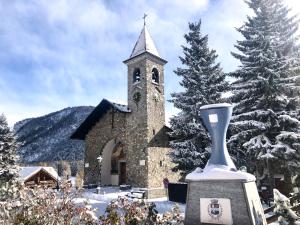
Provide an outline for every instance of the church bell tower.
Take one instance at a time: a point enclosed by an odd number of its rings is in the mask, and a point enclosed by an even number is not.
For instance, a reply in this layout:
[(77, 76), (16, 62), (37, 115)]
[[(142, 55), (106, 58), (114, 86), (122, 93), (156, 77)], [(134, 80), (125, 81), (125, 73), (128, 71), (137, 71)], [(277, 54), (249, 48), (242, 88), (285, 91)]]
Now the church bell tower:
[(127, 161), (131, 161), (136, 163), (128, 163), (128, 165), (134, 165), (133, 168), (128, 168), (127, 179), (139, 187), (145, 187), (149, 186), (148, 172), (149, 166), (149, 152), (151, 143), (156, 141), (155, 138), (156, 134), (162, 130), (165, 125), (164, 73), (164, 65), (168, 62), (160, 56), (147, 28), (145, 22), (143, 28), (129, 58), (124, 61), (128, 69), (127, 75), (128, 85), (128, 106), (131, 112), (127, 119), (128, 141), (129, 139), (128, 148)]

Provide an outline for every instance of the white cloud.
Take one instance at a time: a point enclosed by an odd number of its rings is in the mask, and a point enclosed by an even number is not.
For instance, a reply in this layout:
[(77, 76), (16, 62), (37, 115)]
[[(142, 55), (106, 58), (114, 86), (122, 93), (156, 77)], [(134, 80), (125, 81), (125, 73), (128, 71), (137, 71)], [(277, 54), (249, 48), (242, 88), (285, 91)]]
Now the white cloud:
[[(172, 72), (179, 64), (178, 55), (182, 55), (180, 45), (184, 44), (183, 34), (188, 30), (187, 23), (196, 21), (201, 18), (203, 22), (203, 32), (209, 34), (209, 45), (216, 49), (220, 56), (219, 60), (227, 71), (232, 70), (238, 63), (230, 55), (233, 45), (240, 35), (233, 29), (243, 22), (248, 11), (246, 4), (240, 0), (213, 1), (205, 0), (193, 0), (185, 1), (179, 0), (155, 1), (137, 0), (126, 1), (74, 0), (14, 0), (0, 2), (0, 11), (2, 19), (0, 21), (0, 82), (0, 111), (4, 111), (11, 124), (17, 121), (28, 117), (41, 115), (65, 107), (79, 105), (96, 105), (104, 98), (126, 102), (127, 75), (125, 66), (121, 62), (128, 57), (143, 25), (142, 17), (144, 12), (148, 14), (147, 24), (159, 51), (169, 62), (165, 68), (166, 79), (165, 83), (166, 99), (171, 98), (169, 93), (180, 89), (177, 77)], [(170, 103), (166, 103), (168, 118), (175, 112)], [(300, 3), (296, 0), (287, 0), (295, 6)]]
[[(3, 78), (5, 89), (0, 90), (0, 95), (6, 97), (0, 97), (1, 104), (11, 123), (24, 118), (38, 115), (72, 105), (82, 105), (97, 104), (104, 97), (126, 102), (126, 67), (120, 62), (128, 57), (142, 25), (142, 10), (149, 14), (148, 23), (151, 28), (160, 48), (166, 55), (172, 53), (169, 46), (165, 46), (166, 42), (176, 45), (178, 36), (182, 39), (183, 31), (181, 25), (189, 18), (191, 13), (199, 12), (207, 6), (208, 0), (194, 0), (187, 3), (180, 1), (155, 1), (151, 3), (146, 1), (132, 1), (128, 4), (121, 6), (116, 2), (114, 6), (110, 7), (102, 1), (90, 0), (52, 0), (50, 5), (49, 0), (16, 1), (5, 3), (0, 3), (0, 11), (3, 18), (1, 25), (2, 31), (5, 35), (0, 36), (1, 41), (7, 47), (0, 57), (8, 57), (13, 61), (20, 60), (25, 71), (15, 71), (13, 67), (8, 68), (16, 80), (26, 80), (26, 84), (23, 84), (24, 90), (16, 90), (13, 84), (8, 82), (8, 77)], [(30, 66), (25, 65), (24, 61), (28, 62)], [(2, 76), (6, 76), (3, 71)]]

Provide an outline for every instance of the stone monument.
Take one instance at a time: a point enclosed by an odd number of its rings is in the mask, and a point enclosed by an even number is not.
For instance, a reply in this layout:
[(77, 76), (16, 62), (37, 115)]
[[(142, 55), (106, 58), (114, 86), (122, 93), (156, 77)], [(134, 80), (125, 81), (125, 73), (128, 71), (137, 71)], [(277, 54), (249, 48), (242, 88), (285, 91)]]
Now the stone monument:
[(255, 177), (249, 173), (237, 170), (229, 155), (226, 145), (226, 134), (232, 112), (232, 105), (224, 103), (218, 104), (207, 105), (200, 108), (200, 113), (206, 127), (210, 134), (212, 141), (212, 149), (211, 156), (206, 166), (203, 171), (199, 168), (187, 175), (186, 179), (188, 183), (187, 205), (185, 215), (185, 225), (206, 225), (211, 224), (246, 225), (267, 225), (255, 182)]

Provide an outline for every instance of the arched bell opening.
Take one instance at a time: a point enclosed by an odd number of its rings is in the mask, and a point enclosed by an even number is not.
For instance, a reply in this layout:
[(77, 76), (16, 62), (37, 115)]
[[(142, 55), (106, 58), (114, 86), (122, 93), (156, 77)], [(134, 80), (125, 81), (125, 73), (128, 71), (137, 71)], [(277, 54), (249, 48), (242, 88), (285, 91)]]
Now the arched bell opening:
[(133, 74), (133, 83), (135, 83), (140, 82), (141, 78), (141, 73), (139, 68), (135, 68)]
[(157, 69), (158, 68), (153, 68), (152, 71), (152, 82), (158, 84), (159, 82), (159, 73)]

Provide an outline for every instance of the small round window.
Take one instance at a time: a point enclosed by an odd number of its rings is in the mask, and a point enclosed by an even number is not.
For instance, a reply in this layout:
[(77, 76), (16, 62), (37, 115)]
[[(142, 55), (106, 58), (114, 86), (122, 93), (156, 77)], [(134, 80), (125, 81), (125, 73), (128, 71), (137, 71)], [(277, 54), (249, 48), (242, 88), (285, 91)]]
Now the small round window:
[(141, 77), (140, 70), (139, 68), (135, 68), (133, 74), (133, 83), (140, 82)]
[(155, 68), (153, 68), (152, 71), (152, 82), (157, 83), (159, 83), (159, 73), (157, 69)]

